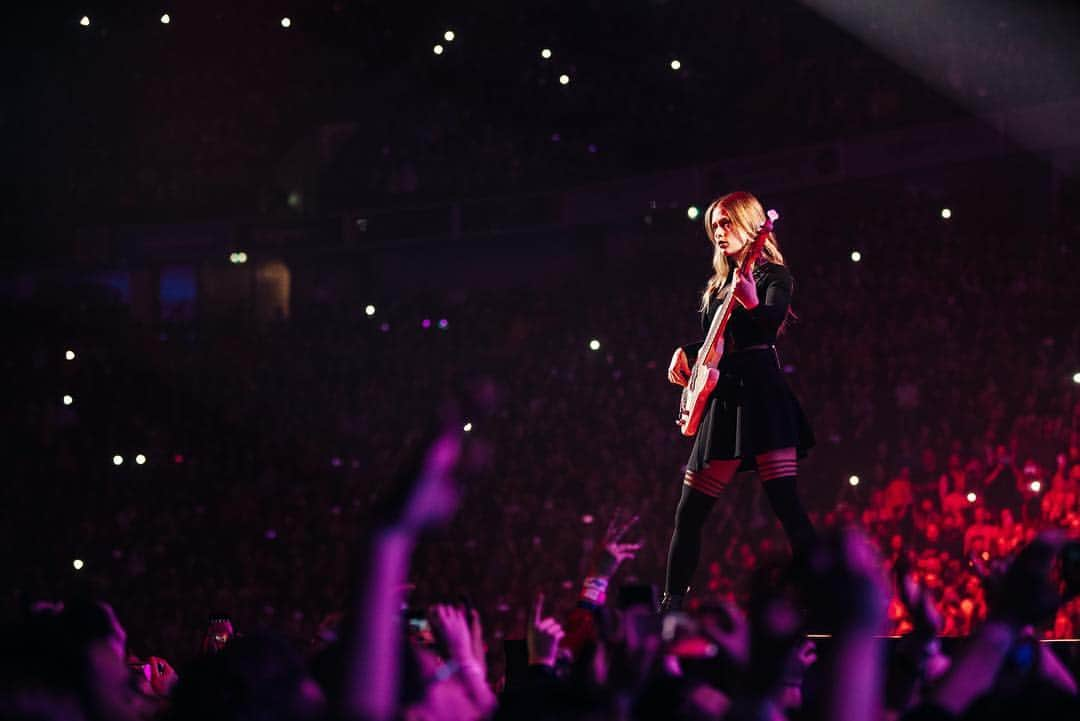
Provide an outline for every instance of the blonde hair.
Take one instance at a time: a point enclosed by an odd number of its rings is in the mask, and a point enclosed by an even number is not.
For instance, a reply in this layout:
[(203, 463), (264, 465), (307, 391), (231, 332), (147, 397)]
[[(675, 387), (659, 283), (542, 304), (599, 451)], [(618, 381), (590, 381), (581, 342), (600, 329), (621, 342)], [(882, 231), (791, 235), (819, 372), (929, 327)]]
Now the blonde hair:
[[(721, 207), (732, 221), (732, 227), (737, 229), (752, 240), (766, 220), (764, 208), (755, 196), (745, 191), (736, 191), (723, 196), (713, 201), (704, 214), (704, 223), (708, 241), (713, 244), (713, 230), (710, 226), (714, 210)], [(702, 296), (702, 312), (707, 311), (710, 298), (726, 282), (731, 269), (729, 260), (720, 247), (714, 245), (713, 265), (714, 273), (708, 280)], [(774, 233), (770, 232), (766, 238), (760, 257), (762, 261), (785, 265)]]

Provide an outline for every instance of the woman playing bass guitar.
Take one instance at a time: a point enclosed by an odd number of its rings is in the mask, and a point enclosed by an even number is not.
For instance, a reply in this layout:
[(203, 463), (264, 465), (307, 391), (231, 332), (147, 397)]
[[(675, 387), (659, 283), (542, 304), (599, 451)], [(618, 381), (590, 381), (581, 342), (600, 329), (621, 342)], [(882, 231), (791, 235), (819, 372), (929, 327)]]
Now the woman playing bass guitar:
[[(680, 610), (698, 560), (702, 532), (707, 515), (738, 471), (757, 470), (769, 500), (796, 554), (807, 551), (816, 534), (796, 491), (797, 462), (815, 442), (800, 405), (785, 381), (774, 345), (788, 315), (794, 282), (771, 230), (765, 237), (758, 261), (752, 268), (744, 267), (753, 240), (767, 220), (762, 204), (749, 192), (733, 192), (711, 203), (704, 217), (708, 239), (713, 248), (713, 273), (704, 290), (701, 309), (703, 325), (707, 330), (727, 296), (734, 291), (734, 305), (724, 331), (718, 381), (707, 402), (687, 464), (669, 551), (662, 610)], [(667, 374), (671, 382), (685, 387), (702, 343), (677, 348)]]

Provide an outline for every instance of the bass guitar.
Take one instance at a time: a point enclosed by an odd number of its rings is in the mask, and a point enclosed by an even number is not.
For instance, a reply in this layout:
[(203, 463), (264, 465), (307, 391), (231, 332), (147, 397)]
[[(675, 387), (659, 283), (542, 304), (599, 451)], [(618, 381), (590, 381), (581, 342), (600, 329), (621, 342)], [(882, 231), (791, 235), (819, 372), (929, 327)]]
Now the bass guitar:
[[(719, 376), (718, 365), (723, 355), (724, 333), (733, 308), (734, 292), (729, 291), (713, 319), (703, 344), (691, 369), (689, 380), (682, 391), (676, 423), (684, 436), (695, 436), (710, 395), (717, 383)], [(742, 266), (735, 268), (735, 274), (741, 273), (743, 268), (752, 269), (759, 258), (765, 242), (779, 217), (777, 211), (770, 209), (764, 222), (757, 232)]]

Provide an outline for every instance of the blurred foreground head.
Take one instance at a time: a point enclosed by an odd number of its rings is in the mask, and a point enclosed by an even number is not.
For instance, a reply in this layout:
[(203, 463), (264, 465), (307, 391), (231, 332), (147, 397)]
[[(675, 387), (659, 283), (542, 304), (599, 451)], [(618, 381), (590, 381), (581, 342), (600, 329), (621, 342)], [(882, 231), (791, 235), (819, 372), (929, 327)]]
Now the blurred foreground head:
[(198, 659), (182, 676), (173, 695), (173, 715), (176, 719), (208, 721), (240, 721), (250, 719), (265, 721), (285, 721), (316, 718), (325, 710), (325, 699), (320, 688), (308, 674), (302, 658), (285, 641), (270, 635), (257, 634), (232, 640), (220, 653)]
[(88, 719), (92, 721), (128, 721), (136, 718), (135, 693), (125, 656), (126, 634), (111, 607), (104, 603), (81, 601), (75, 603), (37, 606), (23, 620), (4, 629), (0, 653), (0, 714), (4, 718)]

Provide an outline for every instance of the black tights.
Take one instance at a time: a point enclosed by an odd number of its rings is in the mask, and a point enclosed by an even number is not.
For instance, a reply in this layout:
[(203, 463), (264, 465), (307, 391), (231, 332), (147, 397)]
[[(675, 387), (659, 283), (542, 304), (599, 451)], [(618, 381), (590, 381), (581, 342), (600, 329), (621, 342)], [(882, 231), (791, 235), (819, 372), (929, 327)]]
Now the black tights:
[[(670, 544), (664, 593), (681, 596), (687, 592), (699, 559), (702, 532), (709, 513), (716, 502), (716, 498), (684, 484), (676, 511), (675, 524)], [(816, 533), (797, 494), (794, 476), (786, 476), (763, 482), (767, 497), (788, 538), (793, 554), (798, 555), (806, 552), (816, 540)]]

